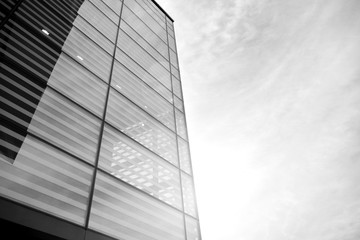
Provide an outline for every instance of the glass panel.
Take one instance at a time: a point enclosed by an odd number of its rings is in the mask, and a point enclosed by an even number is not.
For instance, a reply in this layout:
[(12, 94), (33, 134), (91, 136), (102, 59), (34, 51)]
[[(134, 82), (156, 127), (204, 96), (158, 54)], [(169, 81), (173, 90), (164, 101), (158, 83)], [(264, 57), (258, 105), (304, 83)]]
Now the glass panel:
[(99, 77), (108, 83), (109, 78), (111, 62), (111, 56), (108, 54), (92, 41), (77, 29), (73, 28), (70, 33), (65, 43), (64, 44), (63, 51), (70, 55), (77, 61), (84, 66), (89, 69)]
[(121, 0), (101, 0), (106, 4), (118, 15), (120, 15), (120, 13), (122, 2)]
[(172, 50), (176, 52), (176, 47), (174, 38), (170, 35), (169, 34), (168, 42), (169, 40), (169, 45)]
[(176, 93), (176, 97), (177, 95), (181, 100), (182, 98), (181, 83), (177, 79), (173, 77), (172, 79), (173, 91), (175, 95)]
[(184, 112), (184, 109), (182, 100), (175, 96), (174, 97), (174, 101), (175, 107), (176, 107), (183, 112)]
[(186, 232), (187, 240), (200, 240), (200, 232), (199, 225), (198, 221), (188, 216), (185, 216), (186, 226)]
[(170, 28), (170, 29), (174, 30), (173, 23), (172, 19), (171, 21), (167, 16), (166, 19), (167, 24)]
[(164, 14), (156, 7), (152, 4), (150, 2), (152, 1), (144, 0), (136, 0), (138, 4), (142, 6), (147, 12), (150, 15), (165, 29), (165, 27), (166, 27)]
[(124, 31), (120, 30), (118, 39), (117, 46), (138, 64), (148, 72), (156, 79), (168, 88), (171, 89), (171, 85), (170, 72), (168, 71), (147, 52), (142, 48), (127, 35)]
[(179, 70), (172, 65), (171, 66), (171, 71), (174, 77), (176, 77), (177, 80), (180, 80), (180, 77)]
[(85, 1), (82, 5), (78, 12), (79, 14), (99, 31), (103, 34), (113, 42), (115, 42), (116, 35), (117, 31), (117, 28), (115, 24), (96, 8), (93, 4), (88, 1)]
[(189, 174), (191, 174), (190, 156), (190, 154), (189, 147), (187, 142), (180, 138), (177, 138), (178, 140), (179, 155), (180, 161), (180, 168)]
[(186, 213), (192, 216), (197, 217), (195, 202), (195, 199), (194, 190), (192, 178), (188, 175), (182, 172), (181, 173), (182, 187), (183, 191), (184, 209), (185, 213)]
[(175, 34), (173, 30), (168, 26), (167, 25), (167, 30), (169, 35), (173, 38), (175, 38)]
[(157, 15), (159, 16), (159, 19), (163, 19), (161, 20), (165, 22), (165, 16), (164, 12), (159, 9), (154, 3), (152, 0), (136, 0), (139, 2), (143, 2), (149, 6), (156, 14)]
[(74, 26), (75, 26), (92, 40), (96, 42), (99, 45), (106, 51), (111, 55), (113, 55), (115, 45), (107, 38), (97, 30), (79, 15), (78, 15), (74, 22)]
[(145, 39), (167, 59), (168, 59), (168, 47), (166, 43), (157, 35), (143, 22), (127, 7), (124, 4), (122, 15), (122, 19), (130, 26), (140, 35)]
[(119, 20), (119, 16), (114, 13), (108, 6), (101, 1), (97, 0), (90, 0), (103, 14), (109, 18), (117, 25), (118, 25)]
[(107, 121), (127, 135), (170, 162), (177, 165), (177, 155), (175, 135), (174, 133), (135, 105), (124, 97), (119, 94), (115, 90), (111, 89), (109, 98), (108, 107), (106, 118)]
[(187, 139), (187, 131), (185, 122), (185, 118), (184, 114), (179, 111), (180, 110), (175, 109), (176, 124), (177, 132), (178, 135), (185, 139)]
[(96, 153), (100, 124), (100, 120), (94, 117), (86, 111), (75, 105), (48, 87), (45, 92), (32, 119), (28, 131), (64, 149), (90, 163), (94, 163)]
[(161, 25), (147, 12), (134, 0), (126, 0), (125, 3), (133, 13), (134, 13), (157, 35), (166, 43), (167, 39), (166, 32), (165, 28), (161, 27)]
[(171, 63), (174, 67), (178, 69), (177, 55), (176, 54), (174, 51), (170, 50), (170, 59)]
[(0, 161), (0, 194), (1, 196), (40, 210), (83, 226), (85, 222), (86, 212), (91, 179), (93, 171), (91, 167), (36, 139), (28, 136), (25, 140), (23, 145), (13, 165)]
[(124, 21), (122, 21), (120, 26), (122, 30), (128, 34), (132, 39), (144, 49), (153, 57), (164, 67), (169, 71), (170, 71), (169, 63), (167, 59), (159, 53), (157, 49), (154, 48), (144, 39), (135, 31)]
[(166, 99), (170, 102), (172, 103), (172, 95), (169, 89), (168, 89), (142, 68), (122, 51), (118, 48), (117, 47), (116, 54), (116, 59), (121, 63), (129, 70), (139, 78), (151, 87), (160, 94)]
[(159, 157), (155, 154), (138, 144), (110, 126), (106, 125), (104, 130), (104, 134), (101, 149), (99, 166), (116, 177), (173, 206), (181, 209), (180, 181), (179, 174), (177, 168), (176, 168)]
[(115, 60), (111, 84), (114, 88), (135, 103), (144, 110), (160, 121), (165, 125), (174, 131), (175, 127), (173, 109), (172, 105), (141, 80), (121, 64)]
[(107, 87), (107, 85), (94, 75), (80, 65), (67, 55), (62, 53), (58, 61), (55, 66), (51, 76), (49, 80), (48, 84), (76, 102), (88, 109), (97, 115), (97, 116), (102, 117), (105, 102), (105, 98)]
[(125, 184), (113, 177), (98, 171), (89, 225), (90, 228), (119, 239), (163, 240), (181, 240), (185, 239), (184, 233), (183, 218), (181, 212), (176, 210), (138, 190)]

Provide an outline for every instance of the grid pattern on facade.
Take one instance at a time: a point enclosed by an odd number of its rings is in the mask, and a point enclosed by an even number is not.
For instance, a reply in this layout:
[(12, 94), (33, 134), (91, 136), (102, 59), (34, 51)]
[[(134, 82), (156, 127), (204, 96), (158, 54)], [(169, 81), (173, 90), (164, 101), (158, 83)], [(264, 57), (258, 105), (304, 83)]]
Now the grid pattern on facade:
[(173, 22), (152, 0), (140, 0), (108, 1), (103, 0), (69, 1), (10, 1), (0, 2), (1, 12), (0, 46), (1, 108), (0, 196), (106, 235), (120, 239), (200, 239), (200, 233), (194, 191), (190, 156)]

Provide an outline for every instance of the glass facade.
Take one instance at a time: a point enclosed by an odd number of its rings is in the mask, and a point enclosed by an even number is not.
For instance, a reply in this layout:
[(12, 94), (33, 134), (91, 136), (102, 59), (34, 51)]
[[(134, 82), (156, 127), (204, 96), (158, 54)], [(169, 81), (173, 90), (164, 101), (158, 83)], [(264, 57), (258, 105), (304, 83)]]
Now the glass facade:
[[(168, 240), (172, 239), (201, 240), (195, 196), (190, 154), (174, 30), (173, 21), (154, 0), (81, 0), (73, 1), (9, 0), (0, 2), (0, 50), (1, 102), (0, 199), (34, 212), (34, 216), (54, 217), (55, 221), (62, 221), (83, 233), (83, 239), (96, 239), (94, 234), (110, 239)], [(55, 236), (65, 238), (61, 232), (36, 226), (36, 219), (32, 222), (22, 222), (0, 215), (0, 219), (26, 225)]]

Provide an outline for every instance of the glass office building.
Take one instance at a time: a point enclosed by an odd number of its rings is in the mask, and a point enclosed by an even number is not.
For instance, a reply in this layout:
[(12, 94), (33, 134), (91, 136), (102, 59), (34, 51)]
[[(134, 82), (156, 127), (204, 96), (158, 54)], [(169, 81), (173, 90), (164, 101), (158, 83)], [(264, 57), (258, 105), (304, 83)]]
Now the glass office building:
[(189, 147), (173, 24), (173, 19), (153, 0), (56, 0), (52, 1), (28, 0), (6, 0), (0, 2), (0, 52), (1, 97), (0, 208), (0, 219), (2, 234), (9, 233), (15, 239), (111, 239), (134, 240), (201, 240), (196, 204)]

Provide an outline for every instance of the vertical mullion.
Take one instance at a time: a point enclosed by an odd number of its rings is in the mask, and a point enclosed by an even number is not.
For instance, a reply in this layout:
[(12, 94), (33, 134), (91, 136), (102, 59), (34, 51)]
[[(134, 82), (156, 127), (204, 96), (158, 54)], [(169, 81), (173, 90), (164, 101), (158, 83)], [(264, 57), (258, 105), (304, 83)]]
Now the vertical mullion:
[[(100, 131), (98, 141), (97, 153), (96, 154), (94, 169), (90, 192), (89, 195), (89, 201), (85, 223), (85, 228), (87, 231), (89, 224), (90, 214), (91, 210), (94, 192), (96, 177), (98, 168), (99, 158), (104, 129), (105, 123), (105, 118), (107, 110), (108, 103), (110, 91), (114, 64), (115, 60), (115, 56), (117, 47), (117, 43), (119, 34), (121, 18), (124, 3), (122, 0), (122, 4), (120, 10), (119, 19), (116, 38), (115, 40), (111, 66), (110, 68), (110, 72), (108, 86), (105, 102)], [(85, 240), (86, 238), (86, 233), (85, 235)]]

